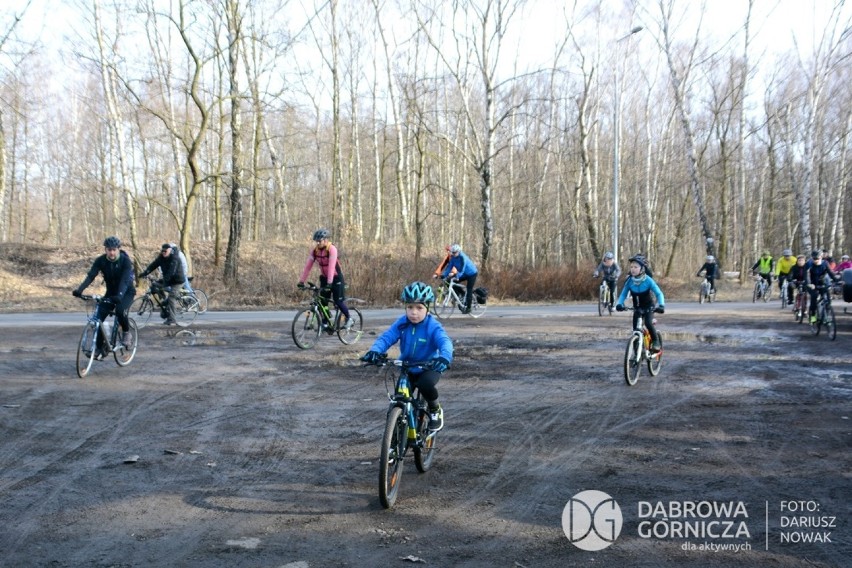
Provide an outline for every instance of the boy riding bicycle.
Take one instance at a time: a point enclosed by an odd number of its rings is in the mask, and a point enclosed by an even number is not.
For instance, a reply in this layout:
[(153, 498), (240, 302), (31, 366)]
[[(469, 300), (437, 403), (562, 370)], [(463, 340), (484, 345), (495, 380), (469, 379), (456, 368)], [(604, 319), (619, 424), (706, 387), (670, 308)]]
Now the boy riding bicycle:
[(401, 297), (405, 305), (405, 314), (394, 322), (374, 343), (361, 360), (368, 363), (374, 363), (380, 360), (390, 347), (399, 342), (400, 358), (407, 361), (431, 361), (430, 368), (415, 368), (408, 371), (412, 386), (417, 387), (427, 402), (430, 417), (428, 428), (432, 431), (439, 431), (443, 426), (443, 410), (438, 402), (438, 391), (436, 387), (442, 373), (448, 369), (453, 357), (453, 344), (437, 318), (428, 313), (429, 307), (434, 301), (434, 294), (431, 286), (422, 282), (414, 282), (404, 287)]
[(611, 301), (614, 301), (616, 289), (616, 281), (621, 274), (621, 270), (618, 264), (614, 259), (614, 254), (611, 252), (606, 252), (601, 262), (593, 273), (593, 277), (597, 278), (601, 275), (609, 288)]
[[(653, 324), (653, 313), (664, 313), (665, 300), (662, 291), (653, 279), (647, 275), (647, 260), (641, 255), (636, 255), (629, 259), (630, 276), (626, 279), (625, 284), (617, 303), (616, 311), (625, 311), (624, 303), (627, 298), (628, 292), (632, 297), (634, 310), (633, 315), (633, 328), (636, 329), (639, 318), (642, 317), (652, 339), (651, 353), (660, 352), (661, 344), (658, 333)], [(652, 294), (656, 299), (657, 307), (652, 311), (648, 309), (654, 307), (654, 301)]]

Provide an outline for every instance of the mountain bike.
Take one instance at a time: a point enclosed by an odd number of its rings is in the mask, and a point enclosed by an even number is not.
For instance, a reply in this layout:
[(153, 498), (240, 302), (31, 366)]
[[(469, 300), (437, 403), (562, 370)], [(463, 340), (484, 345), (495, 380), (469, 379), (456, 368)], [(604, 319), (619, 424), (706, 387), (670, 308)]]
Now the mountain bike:
[(780, 287), (781, 305), (781, 309), (784, 310), (788, 306), (789, 292), (789, 286), (790, 286), (788, 278), (785, 276), (783, 276), (784, 280), (782, 282)]
[[(413, 453), (416, 469), (423, 474), (431, 468), (433, 461), (437, 432), (429, 431), (428, 426), (430, 418), (426, 402), (417, 388), (412, 388), (409, 378), (410, 370), (420, 367), (426, 367), (430, 362), (417, 362), (397, 360), (390, 361), (385, 357), (373, 364), (381, 367), (392, 364), (400, 369), (392, 393), (388, 392), (389, 404), (380, 451), (379, 466), (379, 496), (382, 506), (387, 509), (393, 506), (398, 497), (403, 469), (404, 460), (410, 449)], [(392, 374), (388, 373), (385, 377), (387, 389)]]
[(655, 353), (651, 353), (651, 334), (645, 325), (644, 318), (645, 314), (656, 310), (656, 305), (648, 308), (636, 308), (624, 307), (630, 311), (639, 311), (641, 317), (637, 318), (637, 326), (633, 331), (626, 347), (624, 361), (624, 376), (628, 386), (634, 386), (638, 380), (641, 364), (646, 361), (650, 376), (658, 376), (662, 362), (662, 336), (658, 333), (661, 350)]
[[(81, 378), (87, 376), (95, 360), (102, 360), (111, 352), (117, 364), (123, 367), (128, 365), (134, 358), (138, 345), (138, 330), (134, 320), (129, 317), (129, 323), (132, 342), (130, 347), (125, 347), (119, 335), (120, 326), (115, 318), (115, 307), (110, 300), (99, 295), (83, 295), (79, 297), (86, 301), (91, 301), (95, 303), (94, 308), (85, 325), (77, 347), (76, 364), (77, 375)], [(97, 317), (98, 306), (104, 301), (112, 306), (103, 323)], [(97, 346), (98, 334), (103, 338), (102, 347)], [(110, 316), (114, 319), (109, 321)]]
[(349, 306), (351, 325), (345, 325), (345, 315), (336, 307), (332, 317), (329, 301), (321, 295), (321, 289), (311, 282), (306, 282), (304, 288), (312, 292), (312, 296), (309, 306), (298, 312), (293, 320), (291, 328), (293, 340), (300, 349), (309, 349), (316, 345), (322, 332), (332, 335), (336, 334), (341, 342), (348, 345), (353, 344), (359, 340), (363, 333), (363, 320), (361, 312), (356, 308)]
[(755, 282), (753, 292), (753, 302), (756, 302), (757, 300), (762, 298), (764, 302), (768, 302), (771, 297), (771, 286), (769, 282), (760, 275), (755, 275)]
[(831, 297), (830, 288), (826, 286), (817, 286), (818, 296), (816, 310), (816, 320), (810, 323), (811, 332), (814, 336), (818, 336), (823, 328), (825, 328), (826, 336), (831, 340), (836, 340), (836, 320), (834, 311), (831, 302)]
[(794, 299), (794, 309), (793, 311), (795, 320), (801, 324), (805, 319), (808, 312), (808, 305), (809, 295), (807, 292), (803, 283), (796, 284), (796, 293)]
[(706, 302), (714, 302), (716, 292), (711, 285), (709, 280), (705, 277), (703, 277), (703, 280), (700, 286), (699, 291), (699, 303), (702, 304)]
[[(612, 315), (614, 307), (614, 297), (616, 294), (611, 294), (609, 286), (606, 279), (602, 279), (599, 289), (598, 310), (598, 314), (602, 317), (604, 312), (608, 311), (609, 315)], [(617, 293), (617, 285), (614, 291)]]
[[(155, 308), (159, 310), (161, 317), (167, 318), (167, 308), (169, 296), (174, 296), (174, 311), (173, 316), (177, 326), (184, 327), (190, 325), (201, 311), (198, 292), (191, 293), (181, 286), (176, 285), (169, 287), (163, 286), (155, 277), (148, 277), (149, 287), (144, 294), (135, 298), (129, 309), (129, 316), (135, 320), (138, 329), (143, 329), (149, 322)], [(204, 302), (206, 307), (206, 296), (203, 292)]]
[[(465, 305), (466, 297), (466, 286), (454, 282), (450, 279), (444, 279), (440, 285), (435, 289), (435, 298), (434, 313), (440, 319), (450, 317), (457, 307), (462, 314), (462, 309)], [(474, 318), (478, 318), (485, 314), (487, 308), (486, 304), (480, 302), (475, 292), (471, 302), (471, 309), (467, 314)]]

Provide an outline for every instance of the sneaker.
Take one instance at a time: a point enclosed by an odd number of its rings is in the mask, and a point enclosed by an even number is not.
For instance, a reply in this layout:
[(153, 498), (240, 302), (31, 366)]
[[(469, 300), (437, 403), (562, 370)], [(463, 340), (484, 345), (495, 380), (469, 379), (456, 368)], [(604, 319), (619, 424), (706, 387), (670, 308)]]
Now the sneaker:
[(344, 330), (350, 331), (354, 324), (354, 319), (350, 317), (348, 317), (343, 327)]
[(817, 320), (817, 319), (816, 315), (811, 315), (809, 321), (811, 324), (815, 324)]
[(133, 344), (133, 338), (132, 333), (128, 331), (129, 332), (124, 332), (122, 339), (122, 343), (125, 348), (127, 349), (131, 349)]
[(176, 325), (177, 323), (174, 318), (168, 317), (163, 323), (163, 325), (169, 326), (170, 325)]
[(439, 406), (436, 410), (429, 409), (430, 415), (428, 425), (428, 429), (433, 432), (437, 432), (443, 428), (443, 409)]

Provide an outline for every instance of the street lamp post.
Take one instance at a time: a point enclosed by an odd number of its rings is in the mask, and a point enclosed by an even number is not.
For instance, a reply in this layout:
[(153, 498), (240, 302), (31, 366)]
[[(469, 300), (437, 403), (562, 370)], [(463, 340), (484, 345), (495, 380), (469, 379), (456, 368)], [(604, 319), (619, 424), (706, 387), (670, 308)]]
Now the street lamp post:
[[(619, 82), (618, 61), (616, 61), (615, 68), (615, 94), (614, 117), (614, 142), (613, 165), (613, 225), (612, 234), (613, 250), (616, 260), (619, 259), (619, 182), (620, 156), (620, 134), (621, 126), (620, 97), (621, 87)], [(642, 30), (643, 26), (637, 26), (631, 29), (629, 33), (615, 41), (617, 47), (623, 41)]]

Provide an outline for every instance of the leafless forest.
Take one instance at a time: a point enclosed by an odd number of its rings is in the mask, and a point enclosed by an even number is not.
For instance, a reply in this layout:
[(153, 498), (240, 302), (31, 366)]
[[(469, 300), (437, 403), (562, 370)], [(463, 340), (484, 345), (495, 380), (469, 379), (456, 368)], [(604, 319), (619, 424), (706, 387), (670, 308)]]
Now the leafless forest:
[[(572, 2), (504, 0), (78, 0), (61, 3), (74, 16), (33, 38), (34, 0), (5, 3), (0, 18), (0, 242), (99, 244), (105, 234), (118, 234), (131, 248), (153, 239), (178, 240), (191, 258), (194, 242), (215, 242), (215, 261), (227, 283), (239, 278), (241, 243), (306, 240), (317, 226), (329, 226), (337, 243), (399, 245), (433, 257), (442, 244), (459, 240), (481, 264), (533, 268), (584, 264), (616, 246), (621, 257), (640, 250), (652, 255), (660, 272), (676, 277), (697, 269), (706, 253), (716, 254), (727, 271), (750, 265), (760, 250), (828, 248), (838, 255), (852, 248), (849, 170), (852, 117), (852, 37), (849, 5), (832, 0), (811, 41), (792, 43), (788, 30), (766, 28), (763, 16), (768, 9), (783, 10), (785, 1), (743, 0), (741, 21), (731, 34), (712, 33), (700, 2), (667, 0)], [(528, 17), (544, 4), (557, 6), (546, 24), (560, 30), (538, 61), (526, 52), (540, 31)]]

